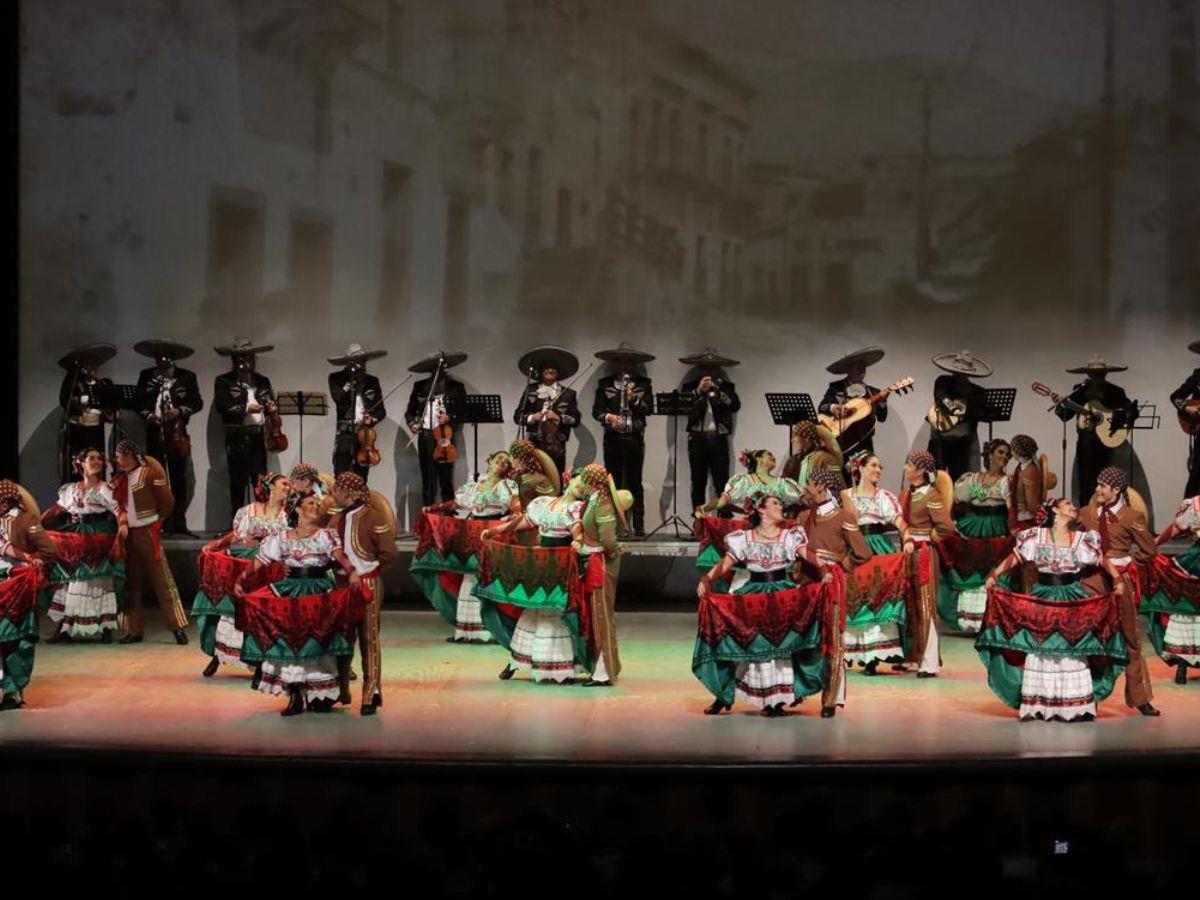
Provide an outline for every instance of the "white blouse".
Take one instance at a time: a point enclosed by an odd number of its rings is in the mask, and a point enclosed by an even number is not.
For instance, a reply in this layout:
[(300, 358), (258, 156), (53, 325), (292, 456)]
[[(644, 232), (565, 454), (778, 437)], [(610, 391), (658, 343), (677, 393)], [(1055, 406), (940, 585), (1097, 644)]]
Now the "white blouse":
[(232, 530), (240, 542), (259, 541), (274, 532), (288, 527), (286, 512), (281, 508), (274, 518), (265, 515), (266, 506), (255, 502), (241, 507), (234, 516)]
[(116, 516), (120, 507), (114, 495), (110, 484), (102, 482), (95, 486), (88, 486), (84, 481), (61, 485), (59, 491), (57, 505), (69, 514), (74, 516), (91, 515), (108, 512)]
[(800, 558), (808, 545), (808, 538), (803, 528), (796, 526), (782, 531), (778, 539), (774, 541), (764, 541), (756, 535), (753, 529), (732, 532), (725, 537), (726, 554), (752, 572), (769, 572), (790, 566)]
[(962, 475), (956, 482), (954, 488), (955, 501), (981, 506), (1007, 506), (1010, 501), (1010, 476), (1004, 476), (993, 483), (984, 480), (984, 473), (969, 472)]
[(1200, 541), (1200, 495), (1183, 501), (1175, 515), (1174, 522), (1179, 529), (1190, 532), (1194, 541)]
[(878, 489), (873, 497), (861, 495), (855, 491), (850, 492), (857, 511), (860, 525), (892, 525), (896, 519), (902, 516), (902, 511), (897, 496), (883, 489)]
[(577, 500), (566, 503), (556, 503), (560, 497), (546, 495), (537, 497), (529, 502), (525, 514), (527, 518), (537, 529), (542, 537), (571, 537), (573, 524), (580, 521), (586, 506), (584, 501)]
[(1023, 561), (1035, 564), (1040, 572), (1051, 574), (1068, 574), (1077, 572), (1086, 567), (1099, 565), (1103, 559), (1100, 534), (1095, 531), (1075, 531), (1071, 533), (1071, 543), (1069, 547), (1058, 546), (1053, 543), (1051, 530), (1043, 528), (1029, 528), (1018, 533), (1015, 540), (1014, 552)]
[(328, 565), (332, 559), (332, 553), (341, 547), (340, 539), (334, 530), (322, 527), (306, 538), (289, 538), (285, 531), (276, 532), (266, 537), (259, 546), (257, 559), (264, 564), (281, 562), (290, 568), (315, 567)]
[(518, 492), (518, 485), (513, 479), (501, 479), (488, 489), (484, 487), (484, 480), (476, 482), (468, 482), (459, 487), (455, 496), (456, 505), (471, 517), (478, 517), (504, 515), (509, 512), (511, 500)]

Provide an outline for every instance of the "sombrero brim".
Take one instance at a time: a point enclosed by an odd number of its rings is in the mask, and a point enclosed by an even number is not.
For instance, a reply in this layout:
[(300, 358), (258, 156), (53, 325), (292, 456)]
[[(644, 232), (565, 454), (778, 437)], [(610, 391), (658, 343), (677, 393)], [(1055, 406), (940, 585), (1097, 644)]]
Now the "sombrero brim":
[(274, 345), (259, 345), (246, 348), (222, 347), (214, 347), (214, 351), (219, 355), (223, 357), (252, 355), (269, 352), (274, 349)]
[(112, 359), (118, 353), (115, 345), (104, 343), (97, 343), (78, 348), (65, 355), (58, 360), (58, 364), (63, 368), (68, 370), (80, 365), (86, 364), (97, 367)]
[(626, 348), (614, 348), (594, 353), (597, 358), (607, 362), (616, 362), (624, 360), (630, 360), (636, 363), (642, 363), (654, 360), (656, 357), (652, 354), (643, 351)]
[(944, 371), (954, 374), (963, 374), (968, 376), (981, 378), (988, 377), (994, 373), (991, 365), (981, 360), (977, 360), (978, 366), (970, 369), (966, 368), (955, 362), (953, 354), (947, 357), (938, 356), (932, 359), (933, 364)]
[(679, 362), (685, 365), (696, 367), (707, 367), (724, 368), (739, 365), (740, 361), (730, 358), (717, 355), (703, 354), (679, 358)]
[(832, 374), (845, 375), (854, 363), (859, 363), (865, 367), (871, 366), (877, 363), (884, 357), (885, 353), (883, 349), (873, 347), (851, 353), (827, 366), (827, 371)]
[(1200, 354), (1200, 340), (1191, 343), (1188, 346), (1189, 351)]
[(1124, 366), (1108, 365), (1106, 364), (1101, 366), (1089, 366), (1070, 368), (1064, 371), (1070, 374), (1087, 374), (1100, 373), (1104, 374), (1116, 372), (1128, 371), (1128, 366)]
[(191, 356), (194, 352), (193, 348), (174, 341), (154, 339), (137, 342), (133, 348), (138, 354), (153, 358), (165, 355), (173, 360), (180, 360)]
[(562, 380), (575, 374), (579, 368), (579, 362), (576, 356), (564, 348), (553, 346), (543, 346), (529, 351), (522, 355), (517, 363), (518, 370), (524, 375), (528, 376), (530, 370), (540, 373), (544, 368), (553, 367), (558, 370), (558, 378)]
[[(435, 355), (421, 360), (408, 367), (408, 371), (415, 373), (430, 374), (435, 373), (438, 367), (439, 356)], [(453, 368), (467, 360), (468, 356), (466, 352), (458, 351), (454, 352), (444, 352), (441, 357), (443, 371)]]
[(387, 350), (371, 350), (356, 354), (327, 358), (328, 362), (333, 365), (346, 365), (355, 362), (366, 362), (386, 356), (388, 352)]

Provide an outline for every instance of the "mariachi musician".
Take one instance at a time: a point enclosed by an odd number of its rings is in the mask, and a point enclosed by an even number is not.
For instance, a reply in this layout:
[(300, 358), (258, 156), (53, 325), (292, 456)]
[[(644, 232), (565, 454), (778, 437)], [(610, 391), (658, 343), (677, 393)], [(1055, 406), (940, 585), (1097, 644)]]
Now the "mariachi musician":
[(354, 471), (366, 481), (371, 466), (378, 463), (379, 455), (374, 445), (374, 425), (386, 416), (381, 387), (378, 378), (366, 372), (367, 362), (387, 355), (387, 350), (369, 350), (357, 343), (350, 343), (344, 355), (328, 358), (329, 364), (344, 367), (328, 376), (330, 393), (337, 412), (337, 419), (333, 463), (336, 475), (346, 471)]
[(733, 428), (733, 416), (741, 407), (735, 386), (725, 375), (724, 369), (740, 364), (738, 360), (721, 356), (714, 348), (705, 348), (701, 353), (679, 358), (680, 362), (695, 369), (695, 375), (680, 386), (679, 393), (690, 401), (687, 426), (692, 508), (702, 507), (706, 502), (708, 482), (711, 478), (715, 495), (720, 495), (729, 479), (730, 461), (729, 443)]
[[(1170, 395), (1170, 401), (1177, 409), (1181, 425), (1192, 438), (1189, 449), (1188, 464), (1188, 478), (1184, 494), (1185, 499), (1200, 494), (1200, 442), (1195, 437), (1200, 431), (1200, 368), (1196, 368), (1188, 379), (1175, 391)], [(1200, 354), (1200, 340), (1191, 343), (1188, 348), (1191, 352)]]
[[(1131, 427), (1138, 415), (1138, 408), (1121, 387), (1107, 380), (1108, 373), (1126, 371), (1128, 367), (1109, 364), (1097, 354), (1085, 365), (1065, 370), (1071, 374), (1086, 375), (1085, 381), (1075, 385), (1071, 394), (1055, 407), (1055, 412), (1065, 422), (1076, 416), (1076, 412), (1068, 407), (1096, 404), (1113, 413), (1111, 426), (1114, 430)], [(1077, 501), (1081, 507), (1089, 503), (1095, 490), (1099, 473), (1114, 463), (1114, 450), (1105, 445), (1097, 434), (1097, 429), (1107, 426), (1082, 416), (1077, 419), (1077, 439), (1075, 451), (1075, 468), (1079, 492)]]
[(111, 379), (99, 377), (98, 368), (115, 357), (117, 350), (113, 344), (97, 343), (79, 348), (63, 356), (58, 362), (66, 371), (60, 391), (60, 405), (63, 411), (63, 425), (59, 446), (59, 475), (61, 483), (73, 482), (78, 477), (73, 465), (76, 455), (89, 448), (105, 448), (104, 422), (113, 420), (113, 411), (101, 409), (98, 392), (112, 385)]
[[(882, 348), (871, 347), (846, 354), (826, 368), (829, 373), (844, 376), (829, 384), (818, 408), (819, 413), (841, 419), (849, 411), (846, 406), (851, 400), (864, 398), (879, 394), (879, 389), (865, 383), (867, 369), (881, 360), (886, 353)], [(858, 450), (874, 453), (874, 426), (854, 447), (842, 446), (843, 451)], [(886, 422), (888, 411), (886, 395), (872, 404), (872, 411), (876, 422)]]
[(231, 360), (231, 370), (216, 377), (214, 385), (214, 405), (221, 418), (225, 434), (225, 450), (229, 479), (231, 516), (253, 499), (254, 489), (259, 479), (267, 470), (267, 450), (265, 434), (266, 416), (277, 416), (278, 408), (270, 380), (256, 371), (256, 355), (273, 350), (273, 345), (256, 345), (249, 338), (235, 338), (231, 345), (213, 348), (216, 353)]
[(436, 503), (439, 490), (441, 503), (451, 501), (455, 496), (453, 473), (457, 452), (454, 443), (454, 436), (464, 414), (466, 390), (461, 382), (446, 374), (447, 370), (462, 363), (468, 358), (465, 352), (440, 352), (409, 367), (409, 372), (426, 373), (430, 376), (417, 381), (411, 391), (404, 417), (409, 430), (416, 435), (422, 482), (422, 502), (424, 507)]
[(597, 352), (596, 357), (611, 364), (614, 371), (598, 380), (592, 412), (593, 418), (604, 426), (603, 447), (604, 464), (618, 490), (628, 490), (632, 495), (632, 528), (635, 536), (644, 536), (644, 492), (642, 480), (645, 451), (645, 432), (647, 417), (653, 413), (654, 406), (651, 379), (634, 371), (636, 367), (654, 359), (654, 355), (633, 348), (628, 342), (622, 340), (616, 348)]
[(191, 416), (204, 407), (194, 372), (177, 366), (177, 362), (193, 354), (193, 348), (171, 340), (151, 339), (134, 344), (135, 352), (155, 359), (155, 365), (140, 372), (135, 391), (137, 410), (146, 425), (146, 455), (164, 462), (174, 503), (163, 529), (168, 534), (191, 536), (186, 524), (186, 510), (189, 499), (186, 478), (187, 465), (191, 457), (191, 441), (186, 428)]
[(993, 367), (967, 350), (956, 353), (945, 353), (932, 358), (933, 364), (947, 373), (938, 377), (934, 384), (934, 403), (927, 416), (931, 429), (928, 451), (934, 455), (938, 468), (947, 470), (954, 482), (967, 471), (977, 471), (979, 466), (978, 423), (985, 413), (987, 404), (985, 390), (970, 379), (990, 377)]
[(575, 355), (561, 347), (547, 345), (528, 351), (518, 361), (518, 368), (529, 380), (514, 412), (514, 422), (521, 427), (521, 436), (531, 441), (535, 447), (548, 454), (560, 472), (566, 470), (566, 445), (572, 429), (580, 420), (576, 391), (562, 385), (560, 379), (571, 377), (578, 371), (579, 363)]

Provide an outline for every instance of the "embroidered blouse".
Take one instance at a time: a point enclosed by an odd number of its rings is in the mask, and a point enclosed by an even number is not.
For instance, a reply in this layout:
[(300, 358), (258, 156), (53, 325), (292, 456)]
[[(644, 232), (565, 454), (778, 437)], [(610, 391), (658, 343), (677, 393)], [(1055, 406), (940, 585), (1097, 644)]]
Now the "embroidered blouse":
[(286, 531), (281, 530), (268, 535), (259, 546), (257, 559), (264, 564), (283, 562), (288, 568), (318, 567), (328, 565), (332, 559), (332, 553), (341, 547), (341, 542), (336, 532), (328, 528), (321, 528), (306, 538), (288, 537)]
[(1182, 530), (1189, 531), (1194, 541), (1200, 543), (1200, 496), (1195, 496), (1184, 501), (1176, 512), (1174, 520), (1176, 526)]
[(266, 505), (254, 502), (240, 508), (234, 516), (232, 529), (238, 541), (243, 543), (258, 542), (274, 532), (288, 527), (286, 512), (281, 508), (273, 518), (266, 515)]
[(116, 517), (120, 507), (109, 483), (101, 482), (95, 486), (88, 486), (85, 481), (63, 484), (59, 490), (57, 505), (70, 515), (78, 516), (99, 514), (107, 512)]
[(493, 486), (485, 487), (486, 477), (476, 482), (464, 483), (456, 492), (455, 501), (459, 509), (466, 512), (469, 517), (482, 517), (508, 514), (512, 497), (518, 493), (518, 484), (511, 479), (500, 479)]
[(850, 493), (857, 511), (860, 525), (893, 525), (897, 519), (903, 515), (897, 496), (883, 489), (878, 489), (873, 497), (859, 494), (856, 489)]
[(581, 520), (585, 507), (585, 501), (577, 500), (566, 503), (557, 503), (561, 498), (553, 496), (539, 496), (529, 502), (525, 514), (528, 519), (538, 530), (539, 534), (545, 537), (554, 537), (558, 538), (571, 536), (573, 524)]
[(1031, 528), (1017, 533), (1014, 551), (1019, 558), (1037, 566), (1039, 572), (1051, 574), (1068, 574), (1075, 573), (1086, 567), (1099, 565), (1102, 561), (1101, 540), (1099, 533), (1094, 531), (1071, 531), (1071, 545), (1066, 547), (1053, 544), (1051, 529)]
[(783, 530), (776, 541), (764, 541), (751, 529), (732, 532), (725, 537), (726, 554), (752, 572), (768, 572), (792, 566), (803, 553), (808, 544), (807, 536), (802, 527), (794, 527)]
[(748, 474), (738, 474), (730, 478), (724, 489), (724, 493), (728, 495), (730, 504), (742, 510), (748, 510), (751, 506), (751, 498), (762, 494), (777, 497), (785, 507), (800, 505), (803, 492), (799, 483), (793, 479), (785, 477), (779, 477), (769, 484), (756, 475)]
[(1007, 506), (1010, 502), (1010, 476), (1003, 476), (995, 482), (986, 481), (983, 473), (969, 472), (962, 475), (956, 482), (954, 488), (954, 496), (956, 501), (979, 506)]

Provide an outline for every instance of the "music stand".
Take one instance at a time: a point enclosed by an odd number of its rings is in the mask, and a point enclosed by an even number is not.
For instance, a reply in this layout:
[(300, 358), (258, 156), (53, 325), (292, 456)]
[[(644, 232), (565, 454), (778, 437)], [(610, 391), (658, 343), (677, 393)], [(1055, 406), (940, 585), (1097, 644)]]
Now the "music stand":
[(299, 420), (299, 461), (304, 462), (303, 437), (303, 423), (305, 417), (326, 415), (328, 411), (326, 394), (319, 392), (293, 391), (277, 392), (276, 398), (278, 411), (281, 416), (297, 416)]
[[(96, 399), (97, 407), (105, 411), (128, 411), (137, 412), (139, 408), (136, 395), (136, 384), (102, 384), (96, 386)], [(116, 443), (128, 436), (120, 421), (120, 416), (114, 416), (109, 443), (110, 451), (115, 448)]]
[(464, 396), (463, 413), (460, 421), (464, 424), (470, 424), (473, 429), (473, 450), (474, 480), (478, 481), (479, 477), (478, 456), (478, 424), (501, 424), (503, 420), (501, 402), (501, 396), (496, 394), (481, 395), (468, 395)]
[(1010, 422), (1017, 393), (1017, 388), (995, 388), (993, 389), (984, 389), (985, 399), (984, 409), (978, 421), (988, 423), (988, 436), (989, 442), (993, 437), (993, 422)]
[(791, 435), (791, 427), (801, 421), (816, 421), (817, 415), (811, 396), (806, 393), (768, 393), (764, 395), (774, 424), (785, 427), (788, 435), (783, 459), (790, 458), (792, 452)]
[[(677, 505), (679, 473), (678, 458), (678, 418), (688, 416), (691, 410), (693, 397), (677, 391), (656, 393), (653, 415), (670, 417), (674, 440), (672, 448), (673, 480), (671, 513), (655, 528), (646, 534), (642, 541), (648, 540), (656, 533), (669, 525), (674, 527), (677, 541), (692, 537), (692, 530), (679, 514)], [(686, 537), (680, 533), (681, 525), (686, 533)]]

